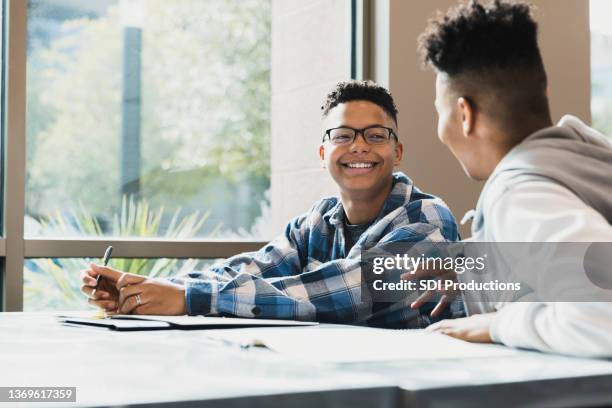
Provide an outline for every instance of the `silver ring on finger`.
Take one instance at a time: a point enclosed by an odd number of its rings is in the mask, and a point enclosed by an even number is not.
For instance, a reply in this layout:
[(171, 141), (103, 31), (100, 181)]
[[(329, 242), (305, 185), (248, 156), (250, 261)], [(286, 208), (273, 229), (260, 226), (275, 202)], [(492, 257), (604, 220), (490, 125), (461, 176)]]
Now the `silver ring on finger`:
[(140, 295), (141, 294), (137, 294), (135, 297), (136, 302), (137, 306), (140, 306), (142, 303)]

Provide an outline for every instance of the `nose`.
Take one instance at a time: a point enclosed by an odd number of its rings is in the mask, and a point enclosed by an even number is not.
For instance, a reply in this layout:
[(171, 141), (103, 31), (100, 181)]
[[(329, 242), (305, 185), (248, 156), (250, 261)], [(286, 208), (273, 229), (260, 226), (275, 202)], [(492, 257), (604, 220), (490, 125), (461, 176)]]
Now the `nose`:
[(363, 152), (367, 152), (370, 150), (370, 146), (365, 140), (365, 135), (361, 131), (356, 134), (355, 138), (350, 146), (350, 152), (354, 152), (356, 153)]

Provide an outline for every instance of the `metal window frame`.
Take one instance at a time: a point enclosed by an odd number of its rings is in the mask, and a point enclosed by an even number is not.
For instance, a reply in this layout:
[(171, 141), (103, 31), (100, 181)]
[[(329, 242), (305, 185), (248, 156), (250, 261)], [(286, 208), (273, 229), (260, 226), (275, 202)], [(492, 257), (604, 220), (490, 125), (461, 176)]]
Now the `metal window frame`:
[(125, 239), (108, 237), (110, 238), (83, 238), (24, 239), (24, 258), (100, 258), (108, 245), (113, 245), (113, 258), (196, 258), (209, 259), (229, 257), (238, 253), (257, 250), (267, 243), (260, 241), (209, 240), (170, 240), (143, 238)]
[(5, 0), (4, 5), (4, 35), (3, 75), (5, 88), (3, 104), (5, 122), (3, 130), (4, 142), (4, 236), (4, 265), (2, 291), (2, 311), (21, 311), (23, 307), (23, 271), (25, 243), (23, 239), (24, 225), (25, 193), (26, 137), (25, 117), (26, 113), (26, 61), (27, 39), (27, 1), (13, 0)]
[(372, 46), (371, 42), (373, 25), (372, 20), (374, 4), (373, 6), (373, 0), (351, 0), (350, 13), (350, 21), (349, 25), (351, 46), (350, 47), (350, 78), (360, 80), (371, 79), (372, 75), (371, 68), (371, 60)]

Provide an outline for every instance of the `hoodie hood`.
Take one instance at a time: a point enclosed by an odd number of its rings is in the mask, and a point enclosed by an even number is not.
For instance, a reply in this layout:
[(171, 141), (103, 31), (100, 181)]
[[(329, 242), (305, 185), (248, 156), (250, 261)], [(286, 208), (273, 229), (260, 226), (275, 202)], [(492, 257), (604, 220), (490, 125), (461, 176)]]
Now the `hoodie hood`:
[(608, 223), (612, 224), (612, 143), (604, 136), (572, 115), (565, 115), (556, 126), (546, 128), (533, 133), (512, 149), (499, 163), (485, 185), (479, 199), (472, 227), (473, 235), (484, 228), (483, 207), (486, 202), (501, 194), (515, 184), (522, 182), (530, 177), (548, 179), (563, 186), (571, 191), (589, 206), (602, 214)]

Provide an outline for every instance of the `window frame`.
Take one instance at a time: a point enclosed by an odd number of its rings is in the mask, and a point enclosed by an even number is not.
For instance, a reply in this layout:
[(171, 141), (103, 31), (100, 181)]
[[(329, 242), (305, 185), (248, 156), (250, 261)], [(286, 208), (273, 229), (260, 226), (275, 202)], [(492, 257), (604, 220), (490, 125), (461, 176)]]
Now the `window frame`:
[(3, 151), (4, 167), (3, 234), (0, 240), (0, 256), (3, 260), (0, 296), (0, 311), (23, 311), (24, 261), (29, 258), (101, 258), (107, 245), (113, 245), (115, 250), (113, 255), (122, 258), (189, 258), (212, 259), (226, 257), (242, 252), (255, 250), (264, 245), (267, 241), (214, 239), (186, 240), (98, 238), (65, 239), (61, 238), (44, 238), (28, 239), (24, 237), (26, 156), (26, 78), (27, 56), (27, 1), (19, 0), (3, 0), (3, 26), (4, 30), (2, 76), (4, 82), (3, 115)]

